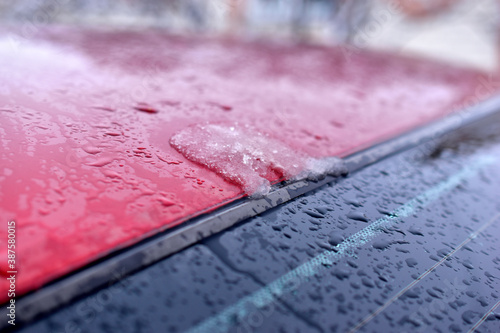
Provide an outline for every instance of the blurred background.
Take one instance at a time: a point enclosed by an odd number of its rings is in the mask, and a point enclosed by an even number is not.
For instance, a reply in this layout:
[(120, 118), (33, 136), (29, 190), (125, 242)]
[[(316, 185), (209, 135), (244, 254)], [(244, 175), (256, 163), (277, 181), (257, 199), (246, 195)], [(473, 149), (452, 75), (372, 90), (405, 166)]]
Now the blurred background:
[(295, 42), (334, 45), (339, 44), (346, 45), (346, 52), (357, 52), (364, 49), (378, 49), (439, 59), (451, 63), (491, 71), (497, 71), (499, 55), (500, 0), (195, 0), (40, 0), (0, 0), (0, 19), (4, 28), (10, 25), (20, 27), (24, 38), (33, 37), (40, 26), (56, 24), (96, 27), (106, 29), (162, 29), (177, 34), (200, 34), (249, 39), (268, 39)]

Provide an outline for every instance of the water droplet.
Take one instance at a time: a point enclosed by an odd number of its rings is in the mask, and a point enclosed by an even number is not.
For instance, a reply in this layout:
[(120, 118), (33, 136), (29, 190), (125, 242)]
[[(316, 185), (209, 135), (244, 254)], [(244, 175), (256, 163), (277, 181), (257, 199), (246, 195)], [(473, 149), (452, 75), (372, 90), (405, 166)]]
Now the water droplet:
[(328, 243), (329, 242), (332, 246), (336, 246), (339, 244), (343, 241), (344, 241), (344, 237), (341, 233), (335, 232), (334, 232), (329, 235)]
[(139, 111), (147, 113), (152, 114), (158, 113), (158, 110), (155, 108), (147, 104), (143, 103), (139, 103), (133, 108)]
[(410, 267), (415, 267), (418, 263), (416, 259), (414, 258), (409, 258), (405, 260), (405, 261), (409, 268)]
[(310, 216), (314, 218), (324, 218), (324, 215), (321, 214), (317, 212), (310, 210), (306, 210), (305, 213)]
[(381, 250), (384, 250), (388, 248), (392, 243), (391, 241), (386, 239), (381, 239), (383, 240), (377, 240), (372, 244), (373, 248)]
[(90, 163), (87, 163), (87, 165), (91, 166), (100, 167), (104, 166), (108, 164), (109, 164), (114, 161), (114, 159), (109, 157), (105, 158), (101, 158), (94, 161)]
[(462, 319), (468, 324), (473, 324), (475, 321), (478, 313), (477, 312), (470, 310), (466, 310), (462, 315)]
[(93, 106), (92, 108), (96, 109), (110, 112), (114, 112), (116, 109), (112, 107), (108, 106)]
[(353, 211), (347, 214), (348, 219), (349, 218), (355, 220), (364, 222), (368, 222), (369, 220), (365, 213), (358, 211)]
[(169, 199), (162, 197), (160, 197), (157, 199), (163, 206), (168, 207), (172, 206), (176, 204), (175, 202)]
[(101, 149), (97, 148), (98, 147), (89, 146), (86, 146), (82, 147), (83, 150), (89, 154), (97, 154), (101, 152)]
[(350, 273), (348, 270), (336, 268), (332, 273), (332, 274), (340, 280), (341, 280), (345, 279), (349, 277)]
[(408, 230), (411, 234), (419, 236), (424, 236), (424, 235), (421, 230), (413, 226), (408, 229)]
[(463, 260), (462, 265), (465, 267), (469, 269), (474, 269), (474, 266), (468, 261), (464, 261)]

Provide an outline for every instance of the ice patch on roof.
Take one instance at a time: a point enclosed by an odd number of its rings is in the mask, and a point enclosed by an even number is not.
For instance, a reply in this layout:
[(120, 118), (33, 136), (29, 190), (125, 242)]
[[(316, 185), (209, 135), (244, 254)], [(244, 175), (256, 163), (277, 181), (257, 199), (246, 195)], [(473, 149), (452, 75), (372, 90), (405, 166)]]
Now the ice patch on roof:
[(339, 175), (345, 172), (345, 168), (341, 160), (337, 158), (314, 159), (302, 153), (292, 149), (281, 142), (247, 125), (241, 125), (237, 124), (231, 125), (206, 124), (189, 127), (174, 135), (169, 143), (189, 160), (203, 165), (220, 175), (225, 179), (242, 187), (246, 194), (256, 196), (265, 195), (269, 192), (272, 182), (287, 179), (309, 179), (316, 180), (328, 174), (333, 175)]
[(347, 174), (347, 169), (344, 163), (341, 159), (334, 157), (329, 157), (318, 159), (310, 157), (306, 159), (305, 169), (298, 174), (293, 179), (297, 180), (306, 179), (316, 181), (322, 179), (327, 175), (338, 176), (342, 175)]

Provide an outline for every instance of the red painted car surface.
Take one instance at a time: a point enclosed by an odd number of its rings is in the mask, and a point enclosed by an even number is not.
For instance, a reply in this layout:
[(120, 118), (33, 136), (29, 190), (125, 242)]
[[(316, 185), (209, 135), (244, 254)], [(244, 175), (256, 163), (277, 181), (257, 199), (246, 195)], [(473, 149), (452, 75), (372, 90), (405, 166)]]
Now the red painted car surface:
[[(312, 157), (344, 156), (452, 112), (486, 97), (489, 91), (482, 85), (484, 74), (447, 65), (382, 53), (346, 49), (209, 39), (175, 37), (156, 32), (112, 32), (51, 28), (28, 40), (7, 34), (0, 35), (0, 79), (0, 221), (16, 220), (18, 241), (18, 292), (25, 293), (115, 250), (244, 196), (240, 187), (202, 166), (188, 160), (170, 145), (169, 140), (175, 133), (192, 125), (210, 123), (231, 125), (236, 122), (254, 127), (285, 146)], [(0, 230), (0, 250), (6, 258), (7, 228)], [(1, 279), (0, 298), (5, 301), (8, 287), (5, 279)], [(266, 177), (272, 182), (278, 181), (281, 175), (270, 172)], [(3, 266), (0, 271), (5, 274), (9, 267)]]

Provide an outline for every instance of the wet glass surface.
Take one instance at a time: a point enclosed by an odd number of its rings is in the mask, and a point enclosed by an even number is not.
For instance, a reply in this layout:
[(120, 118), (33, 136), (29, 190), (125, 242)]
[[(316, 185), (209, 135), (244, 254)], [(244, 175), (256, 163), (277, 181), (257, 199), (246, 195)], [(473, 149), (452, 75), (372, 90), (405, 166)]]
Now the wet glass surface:
[(158, 331), (225, 332), (346, 332), (466, 332), (478, 325), (477, 332), (497, 332), (500, 325), (499, 303), (500, 299), (500, 139), (500, 117), (496, 116), (468, 129), (448, 136), (446, 140), (432, 142), (387, 159), (218, 234), (110, 286), (86, 297), (25, 328), (22, 332), (154, 332)]

